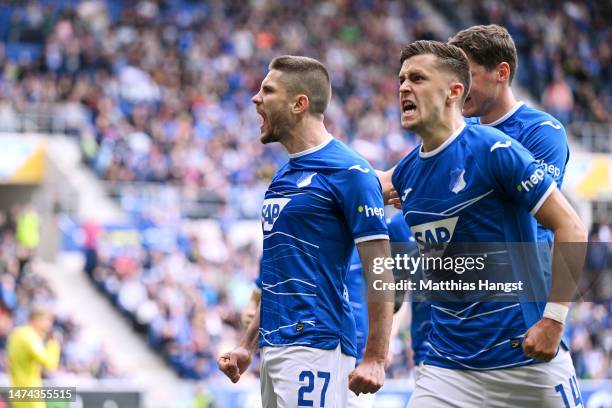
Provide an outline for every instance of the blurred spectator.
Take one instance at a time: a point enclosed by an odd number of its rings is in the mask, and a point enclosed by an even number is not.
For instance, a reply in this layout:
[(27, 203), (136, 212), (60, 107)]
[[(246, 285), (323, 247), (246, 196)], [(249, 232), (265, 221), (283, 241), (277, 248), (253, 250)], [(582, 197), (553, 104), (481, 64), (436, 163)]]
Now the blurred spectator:
[[(526, 2), (522, 0), (492, 1), (485, 2), (474, 0), (436, 0), (436, 4), (458, 28), (465, 28), (466, 22), (471, 19), (480, 24), (498, 24), (506, 27), (515, 40), (519, 57), (517, 78), (538, 102), (543, 103), (546, 109), (565, 124), (576, 121), (612, 122), (612, 80), (612, 68), (611, 57), (612, 31), (608, 22), (612, 16), (610, 2), (597, 0), (567, 1), (546, 0), (535, 2)], [(460, 7), (465, 19), (455, 19), (454, 13)]]
[[(35, 265), (30, 252), (36, 247), (28, 248), (23, 247), (17, 242), (16, 235), (20, 222), (24, 216), (19, 207), (14, 207), (8, 216), (0, 211), (0, 370), (7, 371), (6, 361), (7, 341), (10, 332), (14, 327), (26, 324), (32, 311), (41, 307), (52, 317), (54, 337), (60, 340), (62, 352), (59, 366), (54, 375), (62, 376), (66, 374), (83, 375), (101, 378), (117, 376), (99, 339), (87, 343), (83, 338), (78, 336), (79, 327), (66, 315), (56, 313), (55, 297), (45, 280), (34, 271)], [(35, 215), (35, 211), (28, 206), (26, 216)], [(74, 350), (81, 350), (88, 346), (89, 353), (75, 353)], [(26, 242), (31, 243), (27, 238)]]

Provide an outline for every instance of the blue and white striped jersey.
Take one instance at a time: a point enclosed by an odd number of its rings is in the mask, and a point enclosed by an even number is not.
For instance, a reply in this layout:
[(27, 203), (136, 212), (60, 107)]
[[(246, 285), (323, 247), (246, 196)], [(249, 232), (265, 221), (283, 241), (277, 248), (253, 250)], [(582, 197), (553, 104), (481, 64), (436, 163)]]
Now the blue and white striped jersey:
[(263, 252), (261, 263), (262, 294), (259, 347), (297, 345), (323, 349), (332, 349), (341, 344), (342, 353), (356, 357), (355, 326), (345, 283), (352, 251), (356, 243), (376, 239), (388, 239), (381, 187), (375, 172), (366, 161), (342, 143), (333, 138), (319, 146), (291, 156), (289, 162), (280, 169), (266, 192), (262, 210)]
[[(414, 150), (397, 165), (391, 179), (402, 200), (404, 217), (411, 229), (420, 250), (424, 252), (441, 244), (489, 243), (537, 243), (536, 223), (533, 216), (556, 187), (553, 180), (521, 144), (494, 128), (477, 125), (465, 125), (437, 149), (423, 153), (420, 148)], [(539, 318), (530, 311), (525, 313), (518, 293), (510, 293), (506, 302), (451, 302), (432, 299), (431, 317), (432, 327), (429, 337), (429, 351), (424, 363), (450, 368), (467, 369), (492, 369), (525, 365), (535, 362), (523, 354), (520, 342), (528, 328)], [(520, 276), (544, 277), (537, 262), (518, 262), (509, 251), (496, 255), (496, 272), (503, 271), (510, 281)]]

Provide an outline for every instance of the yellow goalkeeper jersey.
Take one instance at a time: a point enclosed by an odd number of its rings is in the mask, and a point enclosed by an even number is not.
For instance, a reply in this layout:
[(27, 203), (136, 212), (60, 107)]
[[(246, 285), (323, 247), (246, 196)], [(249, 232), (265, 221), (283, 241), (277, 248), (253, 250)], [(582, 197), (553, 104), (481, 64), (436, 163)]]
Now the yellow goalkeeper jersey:
[(42, 382), (41, 373), (43, 368), (51, 370), (57, 368), (60, 357), (60, 346), (56, 341), (50, 340), (45, 344), (39, 334), (29, 325), (16, 327), (9, 336), (7, 343), (7, 357), (8, 367), (12, 387), (42, 387)]

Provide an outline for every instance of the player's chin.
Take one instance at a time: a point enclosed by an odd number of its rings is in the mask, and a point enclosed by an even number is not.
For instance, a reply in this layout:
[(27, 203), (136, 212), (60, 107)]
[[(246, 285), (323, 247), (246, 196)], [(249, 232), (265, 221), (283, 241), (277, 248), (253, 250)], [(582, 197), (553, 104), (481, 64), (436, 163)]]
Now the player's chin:
[(401, 121), (401, 127), (407, 130), (412, 131), (418, 128), (418, 123), (420, 122), (414, 118), (409, 118), (402, 116)]
[(262, 144), (266, 144), (275, 142), (273, 134), (270, 132), (262, 129), (261, 132), (260, 137), (260, 141)]

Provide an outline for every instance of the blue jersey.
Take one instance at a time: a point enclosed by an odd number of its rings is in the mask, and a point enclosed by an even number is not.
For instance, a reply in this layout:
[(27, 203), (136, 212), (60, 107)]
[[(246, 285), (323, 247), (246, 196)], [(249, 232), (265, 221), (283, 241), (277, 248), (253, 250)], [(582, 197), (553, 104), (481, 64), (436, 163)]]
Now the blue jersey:
[[(533, 216), (555, 188), (555, 183), (521, 144), (494, 128), (477, 125), (465, 125), (441, 145), (430, 153), (415, 149), (397, 165), (392, 177), (393, 185), (401, 197), (405, 220), (410, 226), (420, 250), (425, 253), (432, 245), (444, 243), (491, 243), (537, 242), (536, 222)], [(523, 354), (520, 343), (525, 331), (542, 317), (525, 310), (517, 294), (511, 293), (508, 302), (448, 302), (432, 299), (431, 315), (432, 325), (428, 340), (430, 349), (424, 362), (442, 367), (464, 369), (493, 369), (525, 365), (535, 362)], [(495, 257), (500, 261), (495, 267), (502, 268), (507, 277), (541, 274), (533, 264), (514, 258), (508, 249)]]
[(359, 254), (356, 246), (352, 253), (350, 267), (346, 282), (350, 305), (353, 313), (356, 327), (356, 363), (359, 364), (363, 357), (363, 352), (366, 345), (368, 330), (368, 319), (367, 296), (366, 286), (365, 286), (362, 266)]
[(355, 325), (345, 284), (352, 251), (356, 243), (376, 239), (388, 239), (381, 187), (375, 172), (366, 161), (339, 141), (330, 138), (330, 141), (307, 151), (290, 156), (289, 162), (278, 171), (266, 192), (262, 210), (263, 252), (261, 263), (262, 292), (259, 347), (297, 345), (323, 349), (333, 349), (340, 344), (342, 353), (356, 357)]
[[(361, 260), (357, 249), (355, 246), (351, 260), (350, 268), (346, 284), (348, 291), (349, 299), (353, 312), (356, 328), (357, 364), (361, 361), (366, 344), (368, 332), (368, 323), (367, 294)], [(404, 243), (409, 242), (412, 238), (410, 230), (404, 221), (402, 214), (399, 212), (391, 218), (387, 220), (387, 224), (390, 242)]]
[[(410, 294), (411, 322), (410, 328), (411, 338), (411, 345), (413, 352), (413, 361), (416, 366), (423, 361), (428, 351), (427, 343), (427, 339), (431, 326), (431, 319), (430, 304), (426, 298), (413, 296), (415, 294)], [(398, 253), (403, 256), (405, 254), (412, 257), (418, 256), (415, 240), (410, 229), (404, 220), (402, 212), (398, 212), (390, 221), (388, 225), (390, 240), (392, 244), (392, 257)], [(422, 270), (419, 268), (411, 278), (415, 282), (421, 279)]]
[[(495, 121), (485, 125), (494, 127), (522, 144), (534, 157), (542, 169), (546, 171), (555, 181), (560, 189), (561, 188), (565, 172), (565, 168), (569, 158), (569, 150), (566, 132), (562, 124), (551, 115), (528, 106), (519, 101), (511, 110), (502, 117)], [(553, 244), (553, 235), (551, 231), (538, 224), (538, 241)]]

